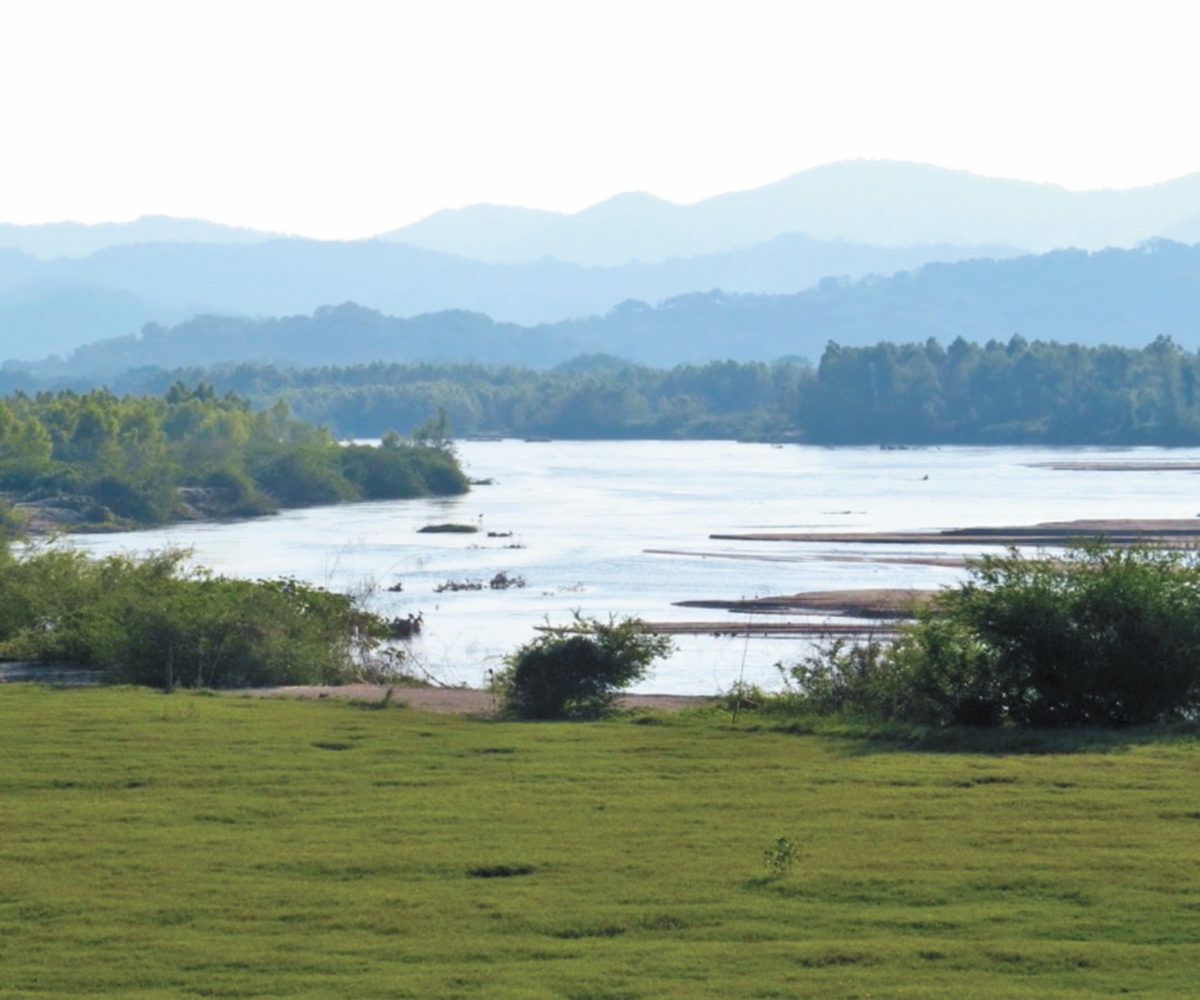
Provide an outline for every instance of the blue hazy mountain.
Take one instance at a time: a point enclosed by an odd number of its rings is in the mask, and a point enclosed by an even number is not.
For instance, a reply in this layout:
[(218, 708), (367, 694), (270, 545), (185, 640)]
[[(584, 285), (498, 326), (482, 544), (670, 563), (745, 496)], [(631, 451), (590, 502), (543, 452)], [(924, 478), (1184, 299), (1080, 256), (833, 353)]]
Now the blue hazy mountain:
[[(488, 263), (528, 263), (551, 257), (561, 261), (604, 266), (713, 254), (757, 245), (787, 234), (803, 234), (812, 239), (894, 247), (935, 244), (970, 246), (1000, 244), (1038, 252), (1069, 246), (1091, 249), (1131, 245), (1160, 236), (1190, 243), (1200, 239), (1200, 173), (1136, 189), (1073, 192), (1061, 186), (982, 176), (923, 164), (880, 160), (857, 160), (826, 164), (751, 190), (721, 194), (690, 205), (675, 204), (640, 191), (616, 196), (572, 214), (509, 206), (483, 205), (443, 210), (413, 224), (384, 233), (380, 238)], [(107, 247), (137, 243), (256, 243), (278, 238), (275, 234), (195, 220), (152, 216), (130, 222), (87, 225), (69, 222), (22, 226), (0, 223), (0, 248), (20, 249), (34, 257), (85, 256)]]
[(738, 293), (792, 293), (811, 286), (827, 275), (858, 277), (909, 270), (928, 261), (1011, 255), (1014, 251), (1002, 246), (879, 248), (786, 235), (751, 248), (663, 262), (602, 268), (549, 260), (520, 265), (496, 265), (383, 241), (334, 242), (287, 240), (237, 244), (159, 243), (113, 246), (82, 258), (38, 260), (16, 251), (0, 251), (0, 358), (33, 358), (64, 352), (91, 341), (138, 331), (146, 321), (172, 325), (193, 315), (210, 313), (277, 316), (312, 312), (324, 304), (349, 301), (390, 314), (406, 316), (452, 309), (481, 312), (501, 321), (530, 325), (603, 313), (630, 297), (654, 303), (692, 291), (719, 288)]
[(65, 361), (31, 367), (41, 375), (102, 375), (149, 365), (168, 367), (250, 361), (299, 366), (394, 361), (472, 361), (546, 367), (582, 353), (605, 353), (656, 366), (721, 359), (770, 360), (785, 356), (819, 357), (829, 340), (850, 346), (889, 341), (1009, 340), (1017, 332), (1029, 340), (1141, 346), (1164, 335), (1191, 350), (1200, 347), (1200, 247), (1158, 240), (1133, 250), (1060, 251), (999, 261), (983, 260), (928, 264), (914, 272), (857, 281), (828, 279), (796, 295), (734, 295), (723, 292), (694, 293), (669, 299), (657, 306), (630, 299), (600, 316), (529, 327), (496, 322), (482, 314), (459, 310), (400, 319), (352, 304), (318, 310), (314, 315), (275, 319), (199, 317), (171, 328), (151, 327), (139, 335), (90, 344)]
[(816, 241), (836, 240), (880, 246), (1003, 244), (1040, 252), (1060, 247), (1128, 247), (1160, 235), (1189, 242), (1200, 239), (1200, 173), (1137, 189), (1074, 192), (1060, 186), (994, 178), (922, 164), (879, 160), (856, 160), (819, 166), (752, 190), (722, 194), (690, 205), (678, 205), (641, 192), (620, 195), (572, 214), (490, 205), (443, 210), (418, 222), (384, 234), (383, 238), (494, 263), (521, 263), (549, 257), (591, 265), (613, 265), (636, 259), (651, 262), (754, 245), (788, 233), (801, 233)]
[(82, 257), (111, 246), (141, 243), (256, 243), (279, 238), (281, 234), (219, 224), (203, 220), (154, 215), (123, 223), (84, 224), (70, 221), (28, 225), (0, 223), (0, 248), (19, 250), (35, 258)]

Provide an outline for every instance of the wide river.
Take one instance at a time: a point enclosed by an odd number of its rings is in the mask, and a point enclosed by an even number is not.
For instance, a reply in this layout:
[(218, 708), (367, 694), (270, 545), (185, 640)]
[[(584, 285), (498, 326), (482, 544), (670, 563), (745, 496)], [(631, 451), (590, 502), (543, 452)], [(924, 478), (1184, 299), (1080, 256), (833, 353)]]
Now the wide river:
[[(880, 562), (895, 555), (964, 555), (980, 549), (713, 541), (709, 534), (768, 530), (861, 531), (1013, 525), (1085, 518), (1191, 518), (1200, 514), (1200, 479), (1191, 471), (1058, 471), (1035, 466), (1048, 461), (1200, 461), (1200, 450), (987, 448), (952, 447), (897, 451), (700, 441), (467, 442), (458, 445), (470, 477), (495, 480), (459, 498), (381, 502), (295, 510), (253, 521), (178, 525), (162, 530), (74, 538), (71, 543), (95, 553), (143, 552), (171, 545), (191, 547), (194, 561), (224, 574), (254, 578), (292, 576), (334, 589), (363, 592), (372, 608), (390, 616), (422, 612), (425, 629), (409, 655), (442, 682), (478, 685), (506, 654), (535, 636), (535, 625), (568, 623), (574, 610), (597, 617), (636, 615), (652, 621), (739, 621), (726, 612), (673, 607), (673, 602), (702, 598), (722, 599), (865, 587), (933, 588), (962, 578), (962, 568)], [(710, 695), (740, 678), (778, 687), (777, 661), (794, 661), (805, 649), (802, 639), (699, 636), (679, 637), (676, 650), (638, 690)], [(525, 578), (525, 588), (435, 593), (446, 581), (489, 580), (500, 571)], [(453, 521), (479, 526), (474, 535), (418, 534), (423, 525)]]

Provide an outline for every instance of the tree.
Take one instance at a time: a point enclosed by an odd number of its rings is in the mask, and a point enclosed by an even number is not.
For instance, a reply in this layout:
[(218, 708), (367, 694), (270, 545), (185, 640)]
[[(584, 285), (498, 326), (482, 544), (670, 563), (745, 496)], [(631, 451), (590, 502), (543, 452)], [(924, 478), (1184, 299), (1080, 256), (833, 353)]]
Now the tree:
[(618, 691), (645, 677), (653, 661), (669, 654), (674, 648), (670, 638), (649, 632), (644, 621), (632, 618), (605, 623), (576, 614), (573, 628), (549, 631), (521, 647), (506, 659), (506, 667), (496, 679), (508, 712), (522, 719), (597, 718), (609, 712)]
[(1005, 721), (1021, 726), (1123, 726), (1158, 722), (1190, 715), (1200, 706), (1200, 560), (1196, 553), (1115, 548), (1094, 542), (1057, 557), (1028, 558), (1013, 550), (1005, 557), (985, 557), (972, 571), (971, 581), (943, 593), (914, 629), (895, 648), (893, 656), (917, 704), (924, 704), (940, 721), (964, 724), (995, 724)]

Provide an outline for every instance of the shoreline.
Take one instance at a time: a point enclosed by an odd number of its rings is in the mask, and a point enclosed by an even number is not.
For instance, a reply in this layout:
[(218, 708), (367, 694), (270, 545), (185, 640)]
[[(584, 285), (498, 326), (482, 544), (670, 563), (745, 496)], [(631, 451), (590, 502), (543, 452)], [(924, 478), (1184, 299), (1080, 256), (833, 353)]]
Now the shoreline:
[(978, 527), (925, 531), (874, 532), (770, 532), (709, 534), (709, 539), (733, 541), (801, 542), (833, 544), (954, 545), (1028, 546), (1033, 545), (1060, 547), (1081, 540), (1104, 540), (1111, 544), (1133, 544), (1153, 542), (1200, 542), (1200, 516), (1194, 519), (1119, 519), (1046, 522), (1027, 526)]

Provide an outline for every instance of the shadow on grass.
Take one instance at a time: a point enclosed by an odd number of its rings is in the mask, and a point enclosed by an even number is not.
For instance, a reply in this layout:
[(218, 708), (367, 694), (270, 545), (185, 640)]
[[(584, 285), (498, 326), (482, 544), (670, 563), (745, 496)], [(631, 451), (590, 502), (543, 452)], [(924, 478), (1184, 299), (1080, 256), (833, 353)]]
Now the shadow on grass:
[(953, 754), (1023, 755), (1120, 752), (1135, 746), (1183, 744), (1193, 744), (1200, 735), (1200, 720), (1120, 729), (1091, 728), (1023, 729), (1012, 727), (987, 728), (922, 726), (891, 721), (835, 716), (807, 716), (789, 717), (771, 713), (742, 713), (738, 725), (726, 720), (724, 728), (744, 732), (818, 736), (840, 741), (847, 753), (858, 754), (914, 751)]

